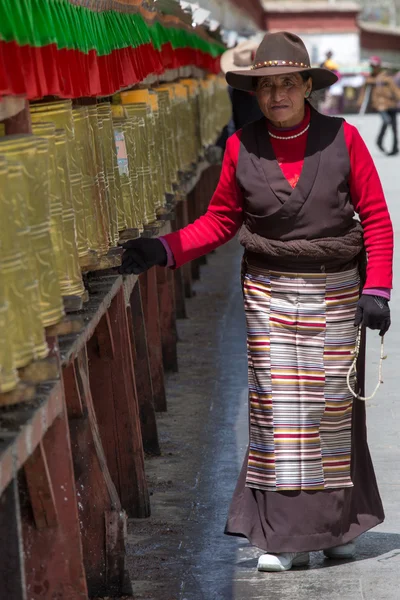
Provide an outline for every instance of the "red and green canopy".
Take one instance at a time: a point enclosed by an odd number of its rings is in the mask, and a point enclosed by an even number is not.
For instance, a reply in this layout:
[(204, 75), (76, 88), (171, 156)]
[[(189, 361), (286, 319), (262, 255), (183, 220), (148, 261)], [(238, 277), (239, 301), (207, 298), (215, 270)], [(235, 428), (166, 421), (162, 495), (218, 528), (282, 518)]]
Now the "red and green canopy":
[(225, 48), (202, 31), (193, 30), (173, 16), (165, 16), (143, 9), (139, 0), (0, 0), (0, 95), (13, 94), (25, 94), (30, 99), (51, 95), (64, 97), (101, 96), (109, 95), (139, 82), (151, 74), (159, 74), (168, 69), (191, 65), (213, 72), (219, 72), (219, 58)]

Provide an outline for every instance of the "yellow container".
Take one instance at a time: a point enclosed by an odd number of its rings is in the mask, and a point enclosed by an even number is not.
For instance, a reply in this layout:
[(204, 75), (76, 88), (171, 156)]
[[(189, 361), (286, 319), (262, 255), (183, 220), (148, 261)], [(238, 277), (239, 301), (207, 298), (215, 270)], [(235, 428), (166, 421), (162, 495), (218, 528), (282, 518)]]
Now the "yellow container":
[(10, 197), (7, 182), (7, 161), (2, 157), (0, 157), (0, 329), (1, 333), (0, 338), (0, 393), (8, 392), (12, 390), (17, 386), (18, 380), (15, 361), (16, 327), (15, 319), (12, 318), (12, 314), (9, 296), (10, 283), (13, 279), (15, 269), (18, 269), (18, 262), (20, 262), (20, 256), (16, 250), (12, 237), (12, 231), (10, 231), (11, 219), (9, 212)]
[(105, 187), (109, 217), (109, 242), (112, 247), (117, 246), (119, 237), (118, 232), (118, 218), (117, 207), (119, 202), (118, 197), (120, 193), (120, 188), (116, 186), (119, 181), (116, 177), (117, 167), (117, 155), (113, 129), (111, 107), (110, 103), (99, 103), (97, 107), (98, 120), (99, 124), (100, 142), (103, 156), (105, 179)]
[(67, 259), (64, 243), (63, 220), (63, 210), (60, 186), (60, 182), (57, 170), (56, 151), (56, 126), (52, 123), (33, 123), (32, 130), (35, 135), (47, 139), (49, 143), (49, 188), (50, 210), (50, 228), (51, 238), (55, 255), (58, 276), (62, 296), (70, 295), (70, 282), (68, 274)]
[(70, 100), (62, 100), (53, 102), (30, 105), (31, 118), (33, 123), (45, 121), (49, 121), (55, 124), (57, 128), (64, 129), (67, 137), (71, 185), (76, 226), (76, 230), (78, 251), (81, 267), (90, 262), (88, 241), (86, 228), (85, 213), (85, 207), (82, 183), (82, 170), (80, 162), (80, 158), (75, 147), (75, 136), (74, 123), (72, 113), (72, 104)]
[(97, 205), (101, 222), (100, 233), (100, 237), (103, 249), (108, 252), (110, 246), (111, 216), (106, 187), (105, 164), (101, 140), (100, 123), (98, 117), (98, 109), (97, 105), (92, 105), (88, 107), (90, 128), (91, 132), (91, 141), (95, 162), (95, 180), (98, 191), (97, 198)]
[(17, 368), (25, 366), (29, 363), (31, 358), (42, 359), (48, 355), (48, 348), (45, 337), (41, 314), (39, 284), (36, 266), (32, 248), (28, 220), (28, 200), (29, 194), (28, 183), (23, 165), (19, 162), (12, 160), (8, 160), (8, 189), (9, 196), (12, 201), (9, 213), (12, 217), (12, 224), (10, 228), (13, 232), (21, 258), (21, 271), (15, 271), (10, 281), (9, 294), (10, 306), (12, 307), (17, 329), (14, 339), (19, 341), (15, 344), (15, 358)]
[(104, 219), (102, 213), (101, 192), (96, 154), (96, 150), (94, 144), (94, 133), (90, 120), (88, 107), (84, 106), (79, 106), (72, 110), (75, 132), (75, 142), (76, 152), (80, 162), (83, 177), (82, 184), (82, 188), (84, 200), (84, 211), (89, 249), (96, 253), (99, 257), (107, 254), (109, 248), (108, 241), (107, 231), (104, 226)]
[(57, 173), (62, 207), (62, 224), (64, 247), (70, 295), (82, 296), (85, 290), (79, 265), (79, 259), (75, 219), (73, 207), (72, 192), (70, 177), (68, 146), (66, 134), (64, 129), (57, 129), (55, 132), (55, 144)]
[(0, 139), (0, 153), (11, 159), (18, 160), (24, 165), (24, 175), (27, 179), (29, 193), (27, 199), (27, 214), (33, 255), (39, 280), (40, 306), (42, 322), (45, 327), (58, 323), (64, 315), (63, 305), (57, 273), (55, 257), (50, 234), (49, 170), (49, 145), (46, 139), (30, 135), (12, 135)]
[(139, 189), (139, 179), (137, 170), (134, 168), (135, 160), (135, 133), (134, 129), (136, 126), (135, 119), (123, 118), (115, 118), (113, 121), (114, 134), (116, 142), (121, 189), (124, 205), (124, 214), (126, 221), (126, 228), (132, 230), (131, 235), (133, 236), (138, 235), (143, 229), (143, 217), (140, 205), (140, 197), (143, 202), (143, 195)]

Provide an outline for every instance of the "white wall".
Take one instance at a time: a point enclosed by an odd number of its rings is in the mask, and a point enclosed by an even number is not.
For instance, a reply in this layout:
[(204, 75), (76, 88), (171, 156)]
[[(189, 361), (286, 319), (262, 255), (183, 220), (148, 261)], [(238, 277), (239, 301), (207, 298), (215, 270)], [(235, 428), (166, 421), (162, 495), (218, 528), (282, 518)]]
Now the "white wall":
[(317, 33), (307, 34), (299, 31), (300, 36), (306, 44), (311, 60), (313, 64), (321, 64), (325, 59), (326, 52), (330, 50), (334, 53), (333, 59), (337, 62), (339, 66), (353, 66), (359, 64), (360, 60), (360, 45), (358, 33)]

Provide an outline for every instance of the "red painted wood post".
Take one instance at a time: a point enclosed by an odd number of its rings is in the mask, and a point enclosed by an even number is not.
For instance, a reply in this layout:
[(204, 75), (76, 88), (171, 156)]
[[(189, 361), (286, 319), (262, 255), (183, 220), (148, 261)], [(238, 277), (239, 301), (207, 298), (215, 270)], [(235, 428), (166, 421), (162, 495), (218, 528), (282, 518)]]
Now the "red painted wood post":
[[(117, 595), (125, 593), (125, 554), (126, 532), (126, 513), (122, 509), (120, 500), (110, 474), (103, 448), (89, 384), (89, 372), (86, 347), (79, 352), (74, 365), (75, 383), (71, 384), (71, 375), (64, 379), (67, 404), (72, 397), (78, 393), (83, 409), (83, 416), (70, 417), (69, 421), (74, 467), (84, 560), (89, 596)], [(74, 413), (79, 402), (75, 396), (72, 403)]]
[[(176, 228), (181, 229), (189, 224), (188, 207), (188, 196), (185, 196), (180, 203), (177, 204), (176, 209)], [(182, 271), (184, 291), (186, 298), (190, 298), (194, 296), (194, 292), (192, 286), (192, 278), (191, 267), (190, 263), (187, 263), (178, 270)]]
[(173, 274), (170, 270), (163, 267), (156, 267), (158, 293), (159, 297), (161, 341), (162, 347), (163, 364), (165, 371), (178, 372), (177, 342), (176, 317), (175, 310)]
[(161, 412), (167, 410), (167, 404), (164, 377), (163, 358), (162, 352), (158, 294), (157, 283), (157, 274), (154, 267), (139, 277), (139, 281), (141, 292), (149, 354), (150, 369), (152, 377), (153, 398), (155, 410)]
[(25, 577), (24, 555), (22, 529), (19, 498), (19, 494), (17, 478), (13, 478), (5, 490), (0, 496), (0, 583), (1, 597), (5, 599), (22, 600), (27, 600)]
[[(67, 417), (65, 410), (54, 422), (45, 435), (39, 448), (28, 462), (28, 489), (22, 484), (22, 493), (25, 500), (21, 505), (23, 527), (26, 583), (30, 599), (37, 600), (44, 598), (68, 597), (72, 600), (86, 600), (88, 594), (86, 584), (76, 494)], [(33, 522), (30, 504), (29, 493), (23, 494), (24, 489), (34, 492), (34, 513), (37, 494), (34, 490), (39, 486), (43, 488), (43, 480), (38, 475), (47, 471), (48, 479), (44, 486), (50, 486), (50, 499), (42, 506), (47, 515), (42, 514), (39, 530), (37, 521)]]
[(140, 416), (142, 438), (144, 451), (149, 454), (156, 455), (161, 455), (158, 437), (157, 423), (153, 398), (153, 389), (148, 348), (146, 330), (139, 282), (137, 282), (132, 291), (130, 299), (130, 303), (127, 308), (128, 314), (128, 322), (130, 322), (130, 330), (132, 337), (133, 360)]
[(122, 506), (129, 516), (138, 518), (150, 516), (150, 504), (144, 468), (144, 457), (138, 403), (131, 351), (131, 343), (125, 305), (124, 290), (122, 286), (111, 303), (109, 310), (101, 319), (94, 335), (88, 344), (90, 386), (99, 429), (111, 477), (118, 491)]
[[(176, 318), (181, 319), (187, 318), (186, 308), (185, 301), (185, 289), (184, 278), (182, 269), (173, 269), (174, 285), (175, 306), (176, 314)], [(180, 227), (180, 218), (182, 211), (183, 197), (177, 202), (175, 208), (175, 220), (171, 224), (173, 231), (177, 231)]]

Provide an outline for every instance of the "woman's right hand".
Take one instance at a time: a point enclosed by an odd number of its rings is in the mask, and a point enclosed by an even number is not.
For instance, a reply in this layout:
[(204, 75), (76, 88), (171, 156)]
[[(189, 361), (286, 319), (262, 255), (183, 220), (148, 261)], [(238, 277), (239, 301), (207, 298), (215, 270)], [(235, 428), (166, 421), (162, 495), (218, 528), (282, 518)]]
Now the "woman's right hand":
[(124, 274), (140, 274), (146, 271), (155, 265), (166, 266), (168, 258), (166, 249), (160, 240), (156, 238), (137, 238), (139, 239), (130, 240), (122, 245), (125, 250), (122, 257), (122, 264), (119, 268), (119, 273)]

